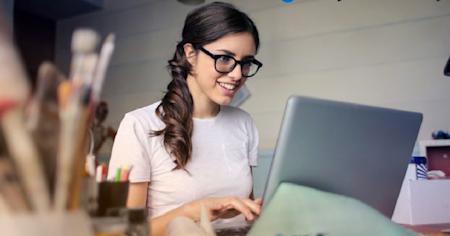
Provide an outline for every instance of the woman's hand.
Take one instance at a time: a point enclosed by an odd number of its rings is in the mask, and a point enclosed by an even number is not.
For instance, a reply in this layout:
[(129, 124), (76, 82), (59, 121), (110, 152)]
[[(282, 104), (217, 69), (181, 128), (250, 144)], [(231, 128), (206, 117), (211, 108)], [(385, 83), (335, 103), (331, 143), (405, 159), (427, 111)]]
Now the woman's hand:
[(253, 200), (248, 198), (230, 197), (212, 197), (194, 201), (189, 203), (184, 206), (184, 210), (186, 214), (195, 221), (199, 221), (200, 217), (200, 206), (202, 205), (208, 209), (210, 213), (210, 220), (214, 220), (220, 218), (230, 218), (238, 215), (242, 213), (245, 217), (247, 221), (253, 221), (260, 214), (262, 201), (260, 198)]

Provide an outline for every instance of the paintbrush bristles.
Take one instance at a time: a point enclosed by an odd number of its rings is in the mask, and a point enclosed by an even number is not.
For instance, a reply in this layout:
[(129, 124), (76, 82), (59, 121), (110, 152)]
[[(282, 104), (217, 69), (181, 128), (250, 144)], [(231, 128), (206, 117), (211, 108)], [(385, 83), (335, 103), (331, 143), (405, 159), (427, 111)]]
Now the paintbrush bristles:
[(113, 52), (114, 51), (115, 43), (114, 45), (115, 38), (114, 34), (109, 34), (103, 44), (101, 49), (97, 67), (95, 73), (95, 75), (93, 83), (93, 95), (92, 95), (94, 103), (98, 102), (105, 77), (107, 68)]
[(91, 62), (93, 57), (97, 58), (98, 57), (95, 50), (99, 41), (99, 35), (95, 31), (88, 29), (79, 29), (74, 32), (72, 39), (72, 50), (73, 56), (71, 65), (70, 78), (73, 82), (75, 87), (77, 88), (84, 84), (84, 85), (92, 83), (94, 69), (86, 67), (86, 61), (90, 60)]
[(27, 128), (30, 130), (34, 130), (38, 128), (38, 122), (41, 116), (42, 106), (46, 105), (47, 107), (43, 109), (47, 111), (50, 107), (52, 112), (53, 111), (57, 112), (57, 88), (60, 82), (62, 82), (65, 78), (59, 71), (56, 66), (49, 62), (43, 62), (39, 67), (38, 72), (36, 90), (31, 100), (28, 105), (27, 110)]
[(105, 43), (114, 43), (115, 39), (115, 35), (111, 33), (111, 34), (108, 35), (105, 40)]
[(74, 32), (72, 38), (72, 42), (71, 47), (72, 53), (89, 53), (95, 50), (96, 47), (99, 41), (99, 35), (95, 31), (88, 29), (79, 29)]

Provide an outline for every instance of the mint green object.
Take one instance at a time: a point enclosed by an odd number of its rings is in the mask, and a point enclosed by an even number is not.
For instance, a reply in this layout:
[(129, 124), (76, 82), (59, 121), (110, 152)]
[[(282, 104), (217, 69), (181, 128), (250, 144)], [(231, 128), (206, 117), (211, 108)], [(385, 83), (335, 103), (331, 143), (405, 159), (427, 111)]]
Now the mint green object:
[(392, 222), (382, 214), (358, 200), (335, 194), (321, 191), (308, 187), (287, 183), (283, 183), (278, 188), (270, 203), (268, 204), (259, 218), (254, 224), (248, 235), (249, 236), (295, 236), (299, 235), (318, 236), (370, 236), (417, 236), (418, 234), (408, 230), (397, 224)]

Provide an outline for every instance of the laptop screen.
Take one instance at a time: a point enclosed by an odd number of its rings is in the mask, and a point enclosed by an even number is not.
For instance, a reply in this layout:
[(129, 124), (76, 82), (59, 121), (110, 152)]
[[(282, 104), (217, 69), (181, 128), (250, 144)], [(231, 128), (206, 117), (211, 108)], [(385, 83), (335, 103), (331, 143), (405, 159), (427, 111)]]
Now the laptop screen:
[(290, 182), (315, 188), (325, 191), (340, 194), (358, 199), (378, 210), (388, 217), (392, 215), (409, 160), (415, 143), (422, 119), (422, 114), (418, 113), (363, 105), (297, 96), (292, 96), (287, 103), (269, 174), (263, 196), (265, 207), (281, 182)]

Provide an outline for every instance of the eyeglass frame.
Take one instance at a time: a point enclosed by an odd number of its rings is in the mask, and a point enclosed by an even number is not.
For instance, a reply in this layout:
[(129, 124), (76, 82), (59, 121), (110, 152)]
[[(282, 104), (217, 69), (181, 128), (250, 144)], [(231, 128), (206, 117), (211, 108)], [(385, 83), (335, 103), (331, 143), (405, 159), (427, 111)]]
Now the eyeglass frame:
[[(249, 61), (248, 59), (244, 60), (238, 60), (232, 56), (231, 55), (223, 54), (214, 54), (209, 51), (203, 47), (201, 46), (197, 46), (196, 49), (198, 49), (213, 59), (214, 59), (214, 66), (216, 71), (220, 73), (224, 74), (232, 72), (235, 68), (238, 63), (241, 67), (241, 75), (246, 78), (252, 77), (257, 74), (259, 70), (263, 65), (264, 64), (254, 58), (251, 59), (251, 62), (258, 66), (256, 70), (252, 75), (248, 76), (243, 74), (242, 67), (244, 63)], [(231, 71), (226, 72), (220, 71), (217, 68), (217, 60), (221, 57), (227, 57), (233, 60), (234, 64), (230, 70)]]

